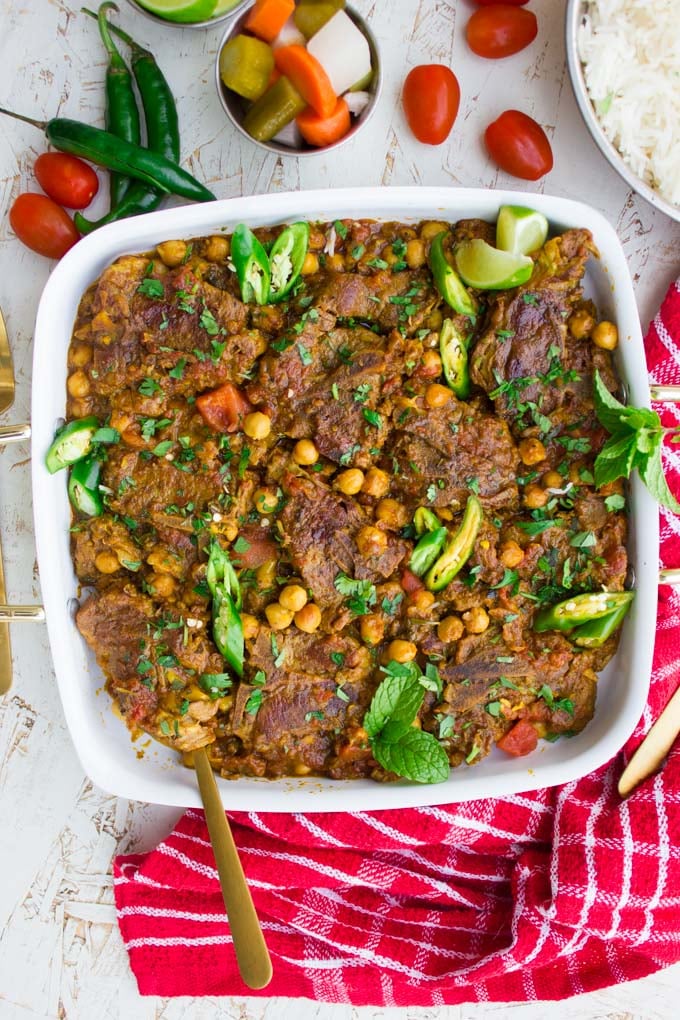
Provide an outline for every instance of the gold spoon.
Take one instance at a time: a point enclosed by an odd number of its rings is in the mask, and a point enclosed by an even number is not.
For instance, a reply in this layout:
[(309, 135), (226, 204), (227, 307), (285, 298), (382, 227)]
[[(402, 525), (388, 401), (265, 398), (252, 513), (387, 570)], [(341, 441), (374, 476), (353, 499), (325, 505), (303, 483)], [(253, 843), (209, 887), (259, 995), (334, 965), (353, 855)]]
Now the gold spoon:
[[(13, 404), (15, 395), (15, 379), (7, 332), (1, 309), (0, 310), (0, 415), (8, 410)], [(4, 694), (11, 687), (12, 679), (12, 661), (11, 648), (8, 623), (0, 622), (0, 695)], [(0, 603), (6, 603), (6, 595), (3, 564), (2, 547), (0, 542)]]
[(210, 763), (205, 748), (193, 751), (193, 759), (206, 818), (207, 826), (216, 862), (224, 902), (230, 927), (239, 970), (243, 980), (248, 987), (259, 990), (269, 984), (272, 976), (272, 964), (241, 864)]

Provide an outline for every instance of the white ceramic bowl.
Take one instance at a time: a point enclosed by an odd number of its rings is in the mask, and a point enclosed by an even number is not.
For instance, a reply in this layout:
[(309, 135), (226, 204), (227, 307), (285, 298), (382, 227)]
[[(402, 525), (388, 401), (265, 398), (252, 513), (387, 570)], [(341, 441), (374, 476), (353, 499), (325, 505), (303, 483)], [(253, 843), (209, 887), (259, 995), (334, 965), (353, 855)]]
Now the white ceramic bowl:
[[(568, 68), (575, 97), (584, 121), (597, 146), (616, 172), (625, 180), (628, 185), (652, 205), (676, 221), (680, 221), (680, 208), (667, 200), (634, 173), (617, 149), (605, 134), (590, 98), (578, 49), (578, 35), (587, 5), (587, 0), (568, 0), (566, 11), (566, 47)], [(678, 87), (669, 83), (668, 88)]]
[(376, 40), (368, 24), (351, 6), (347, 5), (344, 9), (364, 35), (369, 45), (373, 74), (368, 90), (371, 98), (367, 106), (358, 117), (353, 118), (351, 128), (343, 137), (333, 144), (322, 147), (312, 147), (303, 142), (299, 149), (273, 140), (266, 142), (257, 141), (245, 130), (242, 123), (248, 104), (244, 99), (223, 84), (220, 73), (220, 55), (224, 46), (229, 39), (241, 32), (249, 12), (249, 8), (242, 11), (241, 15), (227, 27), (218, 47), (214, 72), (215, 85), (219, 99), (228, 118), (236, 129), (250, 142), (267, 151), (294, 157), (324, 154), (350, 141), (366, 125), (378, 102), (382, 86), (380, 56)]
[[(633, 404), (649, 406), (649, 390), (638, 315), (624, 253), (613, 229), (600, 212), (582, 203), (538, 194), (464, 189), (391, 187), (332, 190), (262, 195), (164, 210), (104, 227), (81, 240), (56, 266), (45, 288), (38, 311), (34, 344), (32, 407), (32, 470), (35, 525), (41, 584), (55, 669), (66, 718), (83, 767), (96, 784), (115, 795), (170, 805), (198, 806), (200, 802), (193, 773), (182, 766), (177, 755), (146, 737), (133, 744), (124, 723), (115, 716), (94, 657), (77, 631), (72, 614), (78, 591), (69, 549), (70, 512), (64, 473), (49, 475), (43, 461), (58, 420), (65, 415), (66, 355), (81, 294), (122, 253), (150, 251), (162, 239), (194, 237), (232, 229), (241, 220), (255, 227), (304, 219), (373, 218), (414, 222), (425, 219), (495, 218), (500, 204), (527, 204), (546, 214), (554, 231), (585, 226), (591, 230), (602, 259), (589, 262), (585, 286), (603, 314), (617, 322), (621, 339), (616, 359)], [(528, 758), (511, 759), (496, 749), (478, 765), (454, 769), (445, 784), (377, 784), (368, 780), (342, 781), (315, 778), (218, 780), (225, 806), (235, 810), (308, 811), (380, 809), (463, 801), (488, 796), (501, 796), (573, 780), (602, 765), (618, 751), (637, 724), (647, 697), (655, 630), (658, 553), (658, 515), (655, 503), (636, 477), (630, 491), (631, 512), (629, 554), (635, 571), (637, 596), (624, 626), (619, 651), (600, 679), (595, 717), (578, 737), (543, 744)]]

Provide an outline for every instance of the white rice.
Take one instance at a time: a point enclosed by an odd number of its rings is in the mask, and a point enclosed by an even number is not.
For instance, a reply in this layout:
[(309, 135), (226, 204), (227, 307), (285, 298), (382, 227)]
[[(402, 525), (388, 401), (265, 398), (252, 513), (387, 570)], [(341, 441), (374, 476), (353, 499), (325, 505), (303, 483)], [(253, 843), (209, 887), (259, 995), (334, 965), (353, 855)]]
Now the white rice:
[(578, 45), (588, 90), (599, 120), (607, 137), (616, 147), (633, 172), (670, 202), (680, 207), (680, 0), (593, 0), (587, 3), (585, 19), (579, 31)]

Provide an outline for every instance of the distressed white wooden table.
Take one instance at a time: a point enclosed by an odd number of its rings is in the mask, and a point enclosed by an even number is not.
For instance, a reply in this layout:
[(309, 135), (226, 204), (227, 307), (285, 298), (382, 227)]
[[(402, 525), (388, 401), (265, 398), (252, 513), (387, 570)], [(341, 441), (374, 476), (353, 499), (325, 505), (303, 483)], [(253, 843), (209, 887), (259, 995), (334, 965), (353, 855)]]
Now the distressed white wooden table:
[[(504, 109), (519, 106), (548, 127), (557, 160), (553, 172), (534, 188), (586, 200), (605, 212), (623, 239), (645, 327), (669, 284), (680, 269), (680, 228), (629, 192), (599, 154), (580, 121), (565, 69), (561, 1), (533, 0), (540, 34), (530, 49), (502, 62), (484, 62), (467, 52), (463, 27), (474, 6), (465, 0), (353, 0), (372, 25), (381, 45), (385, 83), (381, 104), (365, 134), (327, 158), (277, 159), (241, 140), (227, 126), (211, 83), (219, 30), (200, 32), (159, 27), (121, 3), (126, 28), (155, 52), (178, 96), (185, 164), (220, 197), (310, 187), (373, 184), (425, 184), (522, 187), (521, 183), (498, 172), (486, 157), (481, 141), (484, 127)], [(82, 772), (64, 724), (43, 627), (13, 628), (14, 687), (0, 706), (0, 1019), (138, 1020), (222, 1017), (287, 1020), (299, 1018), (413, 1020), (435, 1017), (435, 1010), (361, 1009), (270, 999), (162, 1000), (139, 998), (114, 919), (110, 865), (113, 852), (150, 848), (171, 826), (178, 812), (114, 799), (93, 788)], [(102, 123), (104, 63), (94, 24), (79, 13), (79, 0), (0, 0), (0, 103), (45, 120), (57, 114)], [(32, 331), (36, 305), (52, 264), (21, 247), (9, 229), (6, 212), (19, 191), (38, 190), (30, 172), (35, 158), (46, 146), (36, 130), (0, 117), (0, 304), (5, 314), (13, 348), (18, 385), (16, 403), (2, 423), (28, 420)], [(495, 1017), (528, 1020), (596, 1017), (657, 1019), (675, 1016), (680, 987), (680, 965), (648, 979), (561, 1004), (508, 1006), (474, 1005), (436, 1010), (442, 1019)], [(0, 512), (9, 599), (15, 602), (40, 601), (40, 589), (34, 558), (27, 449), (15, 445), (0, 452)], [(422, 62), (444, 62), (454, 68), (462, 87), (461, 110), (450, 141), (437, 149), (419, 145), (409, 134), (400, 110), (400, 86), (409, 67)]]

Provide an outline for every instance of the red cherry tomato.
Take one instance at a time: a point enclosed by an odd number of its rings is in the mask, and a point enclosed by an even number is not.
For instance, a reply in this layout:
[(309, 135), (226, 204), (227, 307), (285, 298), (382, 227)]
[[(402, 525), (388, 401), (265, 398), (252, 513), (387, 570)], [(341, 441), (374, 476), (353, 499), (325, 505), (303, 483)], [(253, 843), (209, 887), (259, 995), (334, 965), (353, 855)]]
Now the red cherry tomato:
[(49, 197), (35, 193), (25, 193), (17, 197), (10, 210), (9, 217), (11, 226), (19, 239), (28, 247), (34, 251), (49, 258), (59, 259), (78, 241), (80, 236), (73, 222), (65, 211)]
[(520, 178), (530, 180), (537, 180), (553, 168), (553, 155), (549, 140), (539, 124), (523, 112), (515, 110), (507, 110), (488, 126), (485, 133), (485, 140), (488, 151), (499, 167), (508, 173)]
[(485, 58), (503, 58), (518, 52), (527, 46), (535, 39), (538, 30), (536, 16), (530, 11), (525, 11), (509, 4), (499, 4), (476, 11), (469, 19), (466, 29), (467, 40), (471, 50), (476, 54)]
[(72, 155), (58, 152), (40, 154), (34, 165), (34, 171), (37, 181), (48, 196), (61, 205), (74, 209), (84, 209), (92, 200), (98, 191), (99, 183), (96, 173), (89, 165)]
[(512, 756), (523, 756), (531, 752), (536, 748), (538, 740), (536, 731), (532, 725), (525, 720), (520, 720), (497, 742), (497, 746), (506, 753)]
[(452, 71), (446, 65), (433, 64), (416, 66), (409, 73), (404, 83), (403, 96), (403, 104), (406, 117), (412, 131), (416, 138), (423, 143), (435, 145), (442, 143), (448, 136), (457, 116), (460, 100), (460, 90), (458, 82)]

